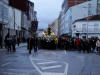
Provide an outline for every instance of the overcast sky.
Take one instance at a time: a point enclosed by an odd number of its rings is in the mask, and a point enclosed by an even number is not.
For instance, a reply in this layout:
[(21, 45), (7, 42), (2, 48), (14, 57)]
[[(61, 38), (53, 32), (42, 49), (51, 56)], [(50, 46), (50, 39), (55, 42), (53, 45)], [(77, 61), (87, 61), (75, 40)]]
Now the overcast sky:
[(44, 28), (44, 29), (48, 27), (48, 24), (51, 24), (57, 17), (58, 19), (59, 14), (61, 10), (61, 5), (63, 1), (64, 0), (30, 0), (34, 2), (35, 6), (35, 10), (37, 11), (37, 15), (39, 23), (39, 28)]

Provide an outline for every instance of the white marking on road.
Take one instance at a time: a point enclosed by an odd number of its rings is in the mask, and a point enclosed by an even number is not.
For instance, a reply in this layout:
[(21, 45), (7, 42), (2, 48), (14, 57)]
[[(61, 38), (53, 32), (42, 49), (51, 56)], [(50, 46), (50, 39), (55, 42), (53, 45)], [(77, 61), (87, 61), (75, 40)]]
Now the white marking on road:
[(44, 72), (43, 75), (65, 75), (62, 73), (54, 73)]
[(41, 75), (43, 75), (43, 73), (35, 64), (32, 60), (32, 56), (28, 57), (30, 58), (32, 64)]
[(18, 72), (18, 69), (7, 69), (10, 70), (17, 70)]
[[(8, 69), (8, 70), (17, 71), (25, 71), (25, 72), (30, 69)], [(32, 70), (32, 71), (33, 71), (34, 70)], [(30, 70), (30, 71), (31, 71), (31, 70)]]
[(66, 50), (64, 50), (64, 53), (67, 54)]
[[(41, 61), (44, 60), (42, 61), (54, 62), (54, 60), (48, 60), (40, 59), (32, 58), (31, 56), (31, 60), (38, 60), (36, 61), (41, 60)], [(55, 62), (56, 62), (56, 61), (55, 60)]]
[(59, 68), (63, 66), (61, 65), (55, 65), (57, 66), (52, 66), (46, 67), (42, 67), (42, 70), (50, 69)]
[(15, 75), (16, 73), (5, 72), (3, 73), (8, 75), (9, 73), (11, 75), (11, 74)]
[[(42, 72), (39, 67), (35, 64), (33, 60), (32, 55), (29, 57), (31, 62), (33, 66), (34, 67), (35, 67), (38, 72), (42, 75), (67, 75), (68, 69), (68, 63), (66, 63), (66, 65), (64, 73), (60, 73), (48, 72)], [(41, 68), (43, 69), (48, 69), (52, 68), (61, 67), (61, 65), (56, 66), (47, 67)], [(40, 60), (39, 59), (36, 59), (36, 60)], [(42, 60), (44, 59), (40, 59), (41, 60)], [(52, 59), (51, 61), (53, 61)], [(48, 61), (48, 60), (47, 59), (47, 61)], [(50, 60), (49, 59), (49, 61), (50, 61)], [(64, 63), (65, 63), (65, 62), (64, 61)], [(35, 60), (35, 59), (34, 59), (34, 60)]]
[(56, 61), (51, 61), (53, 62), (48, 62), (38, 63), (36, 63), (40, 65), (47, 64), (56, 63)]
[[(6, 72), (4, 72), (4, 74), (9, 75), (19, 75), (18, 73)], [(20, 75), (25, 75), (29, 75), (29, 73), (23, 73), (25, 74), (20, 73)]]
[[(23, 75), (27, 74), (28, 75), (33, 72), (33, 70), (25, 69), (8, 69), (8, 73), (9, 71), (18, 73), (25, 73)], [(34, 71), (35, 71), (35, 70), (34, 69)], [(22, 75), (23, 74), (21, 74), (21, 75)]]
[(67, 75), (68, 71), (68, 63), (66, 63), (66, 66), (65, 70), (64, 75)]
[(8, 62), (8, 63), (2, 65), (2, 67), (3, 67), (11, 63), (12, 62)]

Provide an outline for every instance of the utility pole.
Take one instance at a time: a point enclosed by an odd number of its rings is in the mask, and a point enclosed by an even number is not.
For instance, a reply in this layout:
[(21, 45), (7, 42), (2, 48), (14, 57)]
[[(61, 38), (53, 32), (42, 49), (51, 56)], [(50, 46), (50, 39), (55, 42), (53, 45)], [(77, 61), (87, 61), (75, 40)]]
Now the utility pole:
[(4, 9), (2, 4), (2, 44), (3, 44), (4, 32), (3, 34), (4, 28)]
[(15, 29), (15, 9), (13, 7), (14, 19), (14, 31)]
[(14, 29), (16, 36), (17, 34), (16, 35), (15, 25), (15, 10), (16, 9), (12, 8), (13, 9), (14, 21)]
[(87, 8), (87, 16), (88, 16), (86, 20), (87, 20), (86, 31), (86, 38), (88, 38), (88, 32), (89, 34), (88, 30), (89, 22), (89, 17), (91, 16), (91, 12), (90, 7), (91, 9), (91, 4), (89, 2), (87, 7), (83, 7), (83, 8)]
[(88, 30), (89, 20), (90, 15), (91, 17), (91, 12), (90, 7), (91, 9), (91, 4), (89, 2), (88, 7), (88, 12), (87, 23), (87, 39), (88, 37), (88, 32), (89, 34)]

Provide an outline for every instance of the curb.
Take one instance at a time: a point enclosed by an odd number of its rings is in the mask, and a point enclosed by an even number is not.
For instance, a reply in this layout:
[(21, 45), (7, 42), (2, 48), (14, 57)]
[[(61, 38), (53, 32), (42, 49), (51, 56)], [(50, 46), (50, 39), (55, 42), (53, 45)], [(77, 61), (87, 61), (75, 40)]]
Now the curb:
[[(27, 46), (27, 44), (20, 46), (16, 46), (16, 49), (21, 48)], [(0, 48), (0, 52), (3, 51), (7, 50), (5, 49), (7, 48), (2, 48), (1, 50)]]

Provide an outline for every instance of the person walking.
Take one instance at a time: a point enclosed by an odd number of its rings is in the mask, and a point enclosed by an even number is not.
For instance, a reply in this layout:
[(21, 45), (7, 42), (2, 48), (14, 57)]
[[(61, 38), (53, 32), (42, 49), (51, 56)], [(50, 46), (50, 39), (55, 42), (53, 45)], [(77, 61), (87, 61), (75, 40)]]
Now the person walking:
[(84, 53), (89, 51), (89, 45), (87, 44), (89, 44), (87, 39), (83, 39), (83, 51)]
[(96, 42), (97, 52), (100, 53), (100, 41), (99, 38)]
[(18, 36), (17, 41), (18, 47), (20, 43), (20, 38)]
[(7, 36), (6, 36), (4, 41), (5, 43), (5, 48), (7, 48)]
[(2, 36), (0, 34), (0, 48), (2, 48)]
[(16, 52), (16, 47), (15, 49), (16, 44), (16, 40), (14, 35), (12, 41), (12, 46), (13, 52)]
[(13, 38), (9, 37), (7, 39), (7, 44), (8, 52), (11, 52), (11, 49), (12, 39)]
[(35, 36), (33, 40), (34, 42), (34, 51), (36, 54), (38, 47), (38, 38)]
[(90, 41), (89, 40), (91, 39), (87, 39), (86, 44), (87, 44), (86, 47), (87, 53), (90, 53), (91, 51)]
[(55, 44), (57, 50), (58, 47), (58, 37), (55, 38)]
[(30, 38), (29, 36), (28, 43), (29, 54), (31, 54), (32, 49), (33, 45), (33, 41), (31, 36)]
[(75, 44), (76, 44), (76, 48), (77, 48), (79, 52), (80, 50), (80, 46), (81, 44), (80, 39), (76, 39)]
[(67, 37), (65, 41), (66, 43), (66, 49), (65, 47), (66, 51), (69, 50), (69, 41)]
[(96, 39), (93, 38), (91, 42), (92, 44), (91, 43), (92, 47), (92, 52), (94, 52), (96, 47)]

